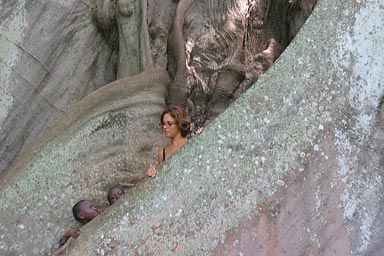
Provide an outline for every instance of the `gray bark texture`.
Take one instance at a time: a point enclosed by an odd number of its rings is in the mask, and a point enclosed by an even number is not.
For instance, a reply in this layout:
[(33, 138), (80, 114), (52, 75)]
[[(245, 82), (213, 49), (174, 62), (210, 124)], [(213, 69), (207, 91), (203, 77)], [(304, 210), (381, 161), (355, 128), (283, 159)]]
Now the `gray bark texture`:
[(192, 116), (194, 127), (205, 126), (203, 134), (193, 138), (158, 169), (158, 175), (127, 191), (124, 197), (81, 229), (81, 235), (62, 251), (63, 255), (381, 255), (383, 251), (383, 191), (384, 135), (383, 18), (381, 1), (281, 0), (188, 0), (108, 1), (98, 0), (68, 1), (49, 0), (31, 1), (0, 1), (0, 195), (0, 255), (51, 255), (57, 248), (57, 241), (67, 229), (77, 225), (71, 214), (72, 205), (81, 199), (93, 200), (98, 207), (106, 207), (106, 193), (110, 187), (142, 177), (155, 158), (156, 151), (163, 146), (158, 118), (167, 104), (183, 105)]
[(155, 1), (108, 1), (102, 0), (66, 1), (47, 0), (27, 2), (21, 0), (1, 2), (2, 75), (1, 86), (3, 98), (0, 107), (0, 172), (5, 171), (20, 154), (42, 135), (49, 126), (78, 101), (94, 90), (119, 78), (137, 74), (152, 67), (168, 68), (171, 78), (170, 93), (166, 103), (185, 106), (193, 119), (194, 127), (202, 126), (221, 112), (236, 98), (240, 95), (268, 69), (304, 22), (315, 4), (316, 0), (296, 1), (255, 1), (235, 0)]
[(2, 60), (1, 91), (2, 97), (0, 125), (1, 129), (0, 138), (0, 170), (3, 171), (8, 168), (15, 158), (29, 146), (58, 118), (77, 102), (92, 91), (116, 79), (113, 53), (92, 22), (92, 12), (87, 1), (50, 1), (2, 1), (1, 8), (1, 42)]

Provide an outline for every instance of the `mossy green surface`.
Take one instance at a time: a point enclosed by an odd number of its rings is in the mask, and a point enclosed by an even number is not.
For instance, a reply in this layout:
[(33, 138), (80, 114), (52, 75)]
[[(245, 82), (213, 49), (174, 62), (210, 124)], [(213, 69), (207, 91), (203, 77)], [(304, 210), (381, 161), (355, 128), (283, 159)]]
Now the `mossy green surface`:
[[(261, 205), (277, 192), (292, 185), (287, 177), (296, 173), (308, 173), (319, 156), (337, 166), (333, 171), (320, 166), (312, 172), (318, 176), (331, 175), (331, 191), (323, 191), (320, 185), (316, 189), (314, 204), (314, 216), (302, 216), (303, 223), (297, 223), (309, 238), (302, 241), (303, 250), (312, 244), (325, 251), (329, 242), (342, 238), (331, 237), (324, 240), (312, 239), (321, 235), (332, 223), (325, 221), (331, 216), (340, 214), (345, 223), (341, 224), (347, 235), (347, 246), (334, 251), (357, 255), (362, 255), (374, 247), (374, 243), (382, 239), (373, 223), (383, 223), (378, 218), (383, 201), (378, 146), (372, 139), (380, 127), (376, 127), (378, 108), (383, 92), (382, 65), (376, 72), (376, 64), (381, 63), (384, 52), (377, 43), (383, 41), (382, 18), (379, 1), (344, 1), (338, 2), (321, 0), (299, 34), (270, 70), (232, 106), (206, 127), (202, 135), (194, 138), (185, 147), (170, 158), (159, 171), (158, 175), (132, 191), (107, 214), (88, 226), (67, 253), (71, 255), (158, 255), (214, 255), (215, 249), (226, 243), (229, 233), (239, 227), (241, 219), (251, 219), (261, 209)], [(327, 193), (335, 194), (339, 205), (329, 205), (322, 216), (318, 210), (327, 200), (320, 195)], [(373, 145), (369, 156), (361, 157), (369, 143)], [(310, 219), (319, 225), (311, 231)], [(369, 16), (371, 25), (361, 30)], [(366, 35), (372, 35), (369, 41), (370, 47), (366, 47)], [(362, 95), (368, 96), (362, 101), (355, 100)], [(236, 241), (230, 246), (236, 247), (240, 241)], [(278, 201), (285, 200), (283, 194)]]
[[(71, 255), (212, 255), (218, 247), (230, 242), (232, 247), (242, 247), (241, 241), (228, 241), (232, 231), (240, 227), (240, 219), (252, 219), (261, 212), (263, 203), (283, 190), (293, 185), (290, 174), (304, 175), (311, 170), (319, 176), (329, 174), (331, 178), (331, 193), (337, 195), (338, 205), (330, 205), (319, 214), (325, 200), (321, 195), (327, 192), (318, 187), (312, 203), (315, 207), (313, 216), (301, 216), (296, 228), (306, 232), (303, 241), (292, 241), (293, 244), (315, 245), (324, 250), (330, 241), (340, 239), (336, 236), (321, 240), (322, 230), (333, 225), (327, 216), (341, 212), (343, 221), (342, 227), (347, 233), (348, 244), (347, 253), (353, 255), (363, 255), (370, 252), (379, 253), (382, 238), (380, 213), (383, 203), (381, 154), (380, 145), (376, 145), (375, 136), (382, 127), (377, 127), (380, 102), (383, 94), (383, 78), (382, 61), (384, 54), (381, 44), (384, 40), (383, 27), (376, 24), (383, 24), (381, 1), (340, 1), (320, 0), (312, 15), (292, 43), (267, 73), (237, 101), (205, 128), (202, 134), (194, 138), (161, 167), (156, 177), (131, 190), (102, 216), (98, 217), (84, 227), (81, 235), (65, 253)], [(114, 122), (116, 115), (98, 117), (98, 110), (93, 108), (94, 116), (84, 120), (82, 115), (77, 116), (75, 124), (82, 124), (83, 129), (72, 127), (59, 136), (49, 137), (44, 147), (37, 147), (27, 162), (16, 166), (19, 170), (1, 180), (1, 250), (7, 253), (43, 254), (53, 250), (55, 239), (65, 230), (62, 221), (70, 212), (58, 213), (81, 197), (102, 198), (109, 172), (101, 172), (100, 181), (92, 179), (101, 168), (93, 159), (106, 159), (112, 166), (110, 172), (116, 171), (120, 159), (111, 157), (104, 152), (120, 150), (109, 138), (116, 137), (123, 140), (138, 139), (122, 133), (120, 122)], [(277, 219), (279, 213), (279, 203), (285, 200), (283, 193), (271, 207), (270, 215)], [(314, 165), (319, 157), (337, 166), (333, 171)], [(21, 237), (21, 242), (13, 246), (10, 241), (16, 237)], [(122, 148), (123, 153), (134, 159), (136, 155)], [(311, 231), (310, 222), (321, 223)], [(147, 124), (158, 121), (154, 114)], [(99, 148), (100, 139), (105, 142), (105, 148)], [(110, 129), (111, 123), (117, 123), (116, 128)], [(145, 139), (156, 141), (155, 135)], [(131, 112), (127, 111), (123, 116), (129, 116)], [(255, 241), (261, 234), (255, 234)]]

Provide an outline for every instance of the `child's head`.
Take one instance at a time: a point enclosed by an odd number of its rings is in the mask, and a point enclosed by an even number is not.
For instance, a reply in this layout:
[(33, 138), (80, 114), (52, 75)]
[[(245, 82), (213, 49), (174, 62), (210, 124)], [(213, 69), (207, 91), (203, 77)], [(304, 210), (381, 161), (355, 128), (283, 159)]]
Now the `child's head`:
[(107, 197), (110, 204), (111, 205), (116, 202), (119, 198), (125, 194), (125, 192), (119, 188), (118, 187), (114, 187), (109, 190), (108, 195)]
[(74, 205), (72, 211), (73, 211), (73, 215), (76, 220), (83, 224), (85, 224), (90, 221), (98, 215), (99, 213), (98, 209), (94, 206), (92, 202), (88, 200), (81, 200)]

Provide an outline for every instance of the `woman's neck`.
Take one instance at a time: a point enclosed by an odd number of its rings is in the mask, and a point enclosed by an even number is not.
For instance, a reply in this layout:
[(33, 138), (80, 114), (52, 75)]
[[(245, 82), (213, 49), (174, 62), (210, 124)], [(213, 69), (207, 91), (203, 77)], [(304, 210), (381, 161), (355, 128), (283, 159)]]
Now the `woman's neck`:
[(171, 142), (172, 144), (173, 145), (177, 147), (178, 146), (185, 144), (188, 139), (186, 137), (182, 137), (180, 134), (179, 136), (172, 138)]

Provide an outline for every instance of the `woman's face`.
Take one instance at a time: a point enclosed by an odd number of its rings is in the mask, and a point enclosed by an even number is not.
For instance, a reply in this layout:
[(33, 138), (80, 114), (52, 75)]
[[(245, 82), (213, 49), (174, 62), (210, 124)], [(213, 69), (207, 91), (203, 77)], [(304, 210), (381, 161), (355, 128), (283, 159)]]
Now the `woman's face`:
[(162, 127), (163, 129), (164, 136), (168, 138), (173, 138), (180, 134), (180, 130), (174, 118), (168, 113), (166, 113), (163, 117)]

